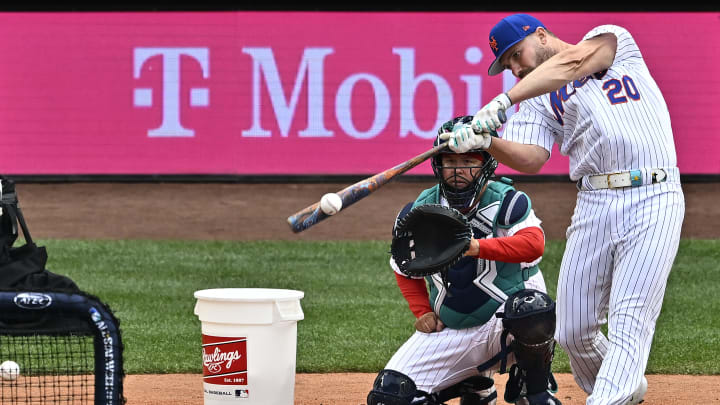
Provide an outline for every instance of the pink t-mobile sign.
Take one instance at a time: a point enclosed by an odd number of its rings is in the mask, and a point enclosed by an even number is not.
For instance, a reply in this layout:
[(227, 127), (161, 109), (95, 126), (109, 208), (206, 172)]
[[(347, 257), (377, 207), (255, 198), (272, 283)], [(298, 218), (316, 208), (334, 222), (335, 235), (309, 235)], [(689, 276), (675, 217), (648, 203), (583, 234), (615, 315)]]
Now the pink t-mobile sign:
[[(487, 44), (487, 33), (505, 13), (450, 13), (171, 12), (160, 13), (0, 13), (0, 174), (217, 174), (246, 175), (321, 174), (371, 174), (387, 169), (430, 148), (438, 126), (454, 116), (474, 113), (494, 96), (516, 84), (510, 74), (489, 77), (485, 72), (494, 58)], [(536, 13), (557, 36), (574, 43), (595, 25), (618, 24), (631, 31), (665, 97), (673, 122), (679, 165), (683, 173), (720, 173), (720, 140), (715, 136), (720, 128), (720, 115), (701, 112), (720, 103), (720, 82), (711, 80), (720, 62), (720, 54), (701, 50), (720, 48), (719, 13)], [(567, 174), (568, 161), (556, 150), (541, 174)], [(427, 162), (409, 173), (430, 174)], [(512, 170), (501, 166), (497, 173), (512, 174)]]

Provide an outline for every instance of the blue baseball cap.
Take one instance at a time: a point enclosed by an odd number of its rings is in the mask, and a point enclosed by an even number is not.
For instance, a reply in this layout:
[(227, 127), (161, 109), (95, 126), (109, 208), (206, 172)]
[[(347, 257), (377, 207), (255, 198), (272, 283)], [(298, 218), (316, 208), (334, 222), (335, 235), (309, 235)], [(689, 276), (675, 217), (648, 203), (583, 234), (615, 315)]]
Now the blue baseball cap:
[(526, 14), (515, 14), (504, 18), (490, 31), (489, 38), (489, 44), (496, 58), (490, 66), (488, 70), (488, 75), (496, 75), (502, 72), (504, 69), (500, 61), (503, 54), (511, 47), (536, 31), (538, 27), (546, 28), (538, 19)]

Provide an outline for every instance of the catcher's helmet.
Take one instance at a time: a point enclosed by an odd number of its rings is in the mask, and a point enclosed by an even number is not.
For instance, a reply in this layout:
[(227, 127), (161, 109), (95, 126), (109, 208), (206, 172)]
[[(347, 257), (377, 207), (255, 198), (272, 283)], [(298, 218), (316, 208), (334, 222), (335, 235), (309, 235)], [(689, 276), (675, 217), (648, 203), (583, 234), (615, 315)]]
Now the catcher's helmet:
[[(459, 189), (448, 183), (443, 175), (442, 155), (456, 153), (447, 148), (444, 151), (432, 158), (431, 163), (434, 174), (439, 183), (441, 193), (448, 202), (451, 207), (456, 209), (467, 215), (470, 214), (471, 209), (475, 200), (497, 168), (498, 162), (485, 150), (477, 149), (466, 152), (468, 154), (478, 154), (482, 156), (482, 166), (470, 167), (473, 169), (479, 169), (473, 175), (472, 181), (466, 187)], [(438, 136), (435, 137), (434, 146), (439, 145), (441, 141), (439, 135), (446, 132), (451, 132), (458, 127), (464, 124), (472, 122), (473, 116), (460, 116), (444, 123), (438, 130)]]

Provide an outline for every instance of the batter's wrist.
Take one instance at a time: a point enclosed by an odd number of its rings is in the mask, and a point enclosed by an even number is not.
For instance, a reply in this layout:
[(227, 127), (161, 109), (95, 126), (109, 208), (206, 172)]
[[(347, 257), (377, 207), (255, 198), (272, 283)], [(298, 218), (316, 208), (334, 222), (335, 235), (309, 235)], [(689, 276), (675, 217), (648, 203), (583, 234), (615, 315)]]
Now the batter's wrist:
[(503, 94), (507, 99), (507, 103), (506, 108), (508, 108), (513, 105), (512, 99), (510, 97), (508, 93), (508, 92), (503, 93)]

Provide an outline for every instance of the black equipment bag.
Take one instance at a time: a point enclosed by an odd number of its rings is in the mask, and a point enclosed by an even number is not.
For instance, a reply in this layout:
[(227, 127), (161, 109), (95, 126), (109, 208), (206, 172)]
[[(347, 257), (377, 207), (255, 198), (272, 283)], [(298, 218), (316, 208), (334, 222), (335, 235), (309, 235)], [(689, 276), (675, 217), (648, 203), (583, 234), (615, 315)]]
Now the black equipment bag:
[[(79, 288), (70, 278), (50, 272), (45, 268), (48, 256), (45, 247), (39, 247), (33, 241), (20, 208), (14, 181), (0, 175), (0, 288), (4, 289), (33, 290), (51, 290), (56, 291), (79, 292)], [(19, 227), (25, 239), (25, 244), (19, 247), (13, 247), (19, 235)]]

